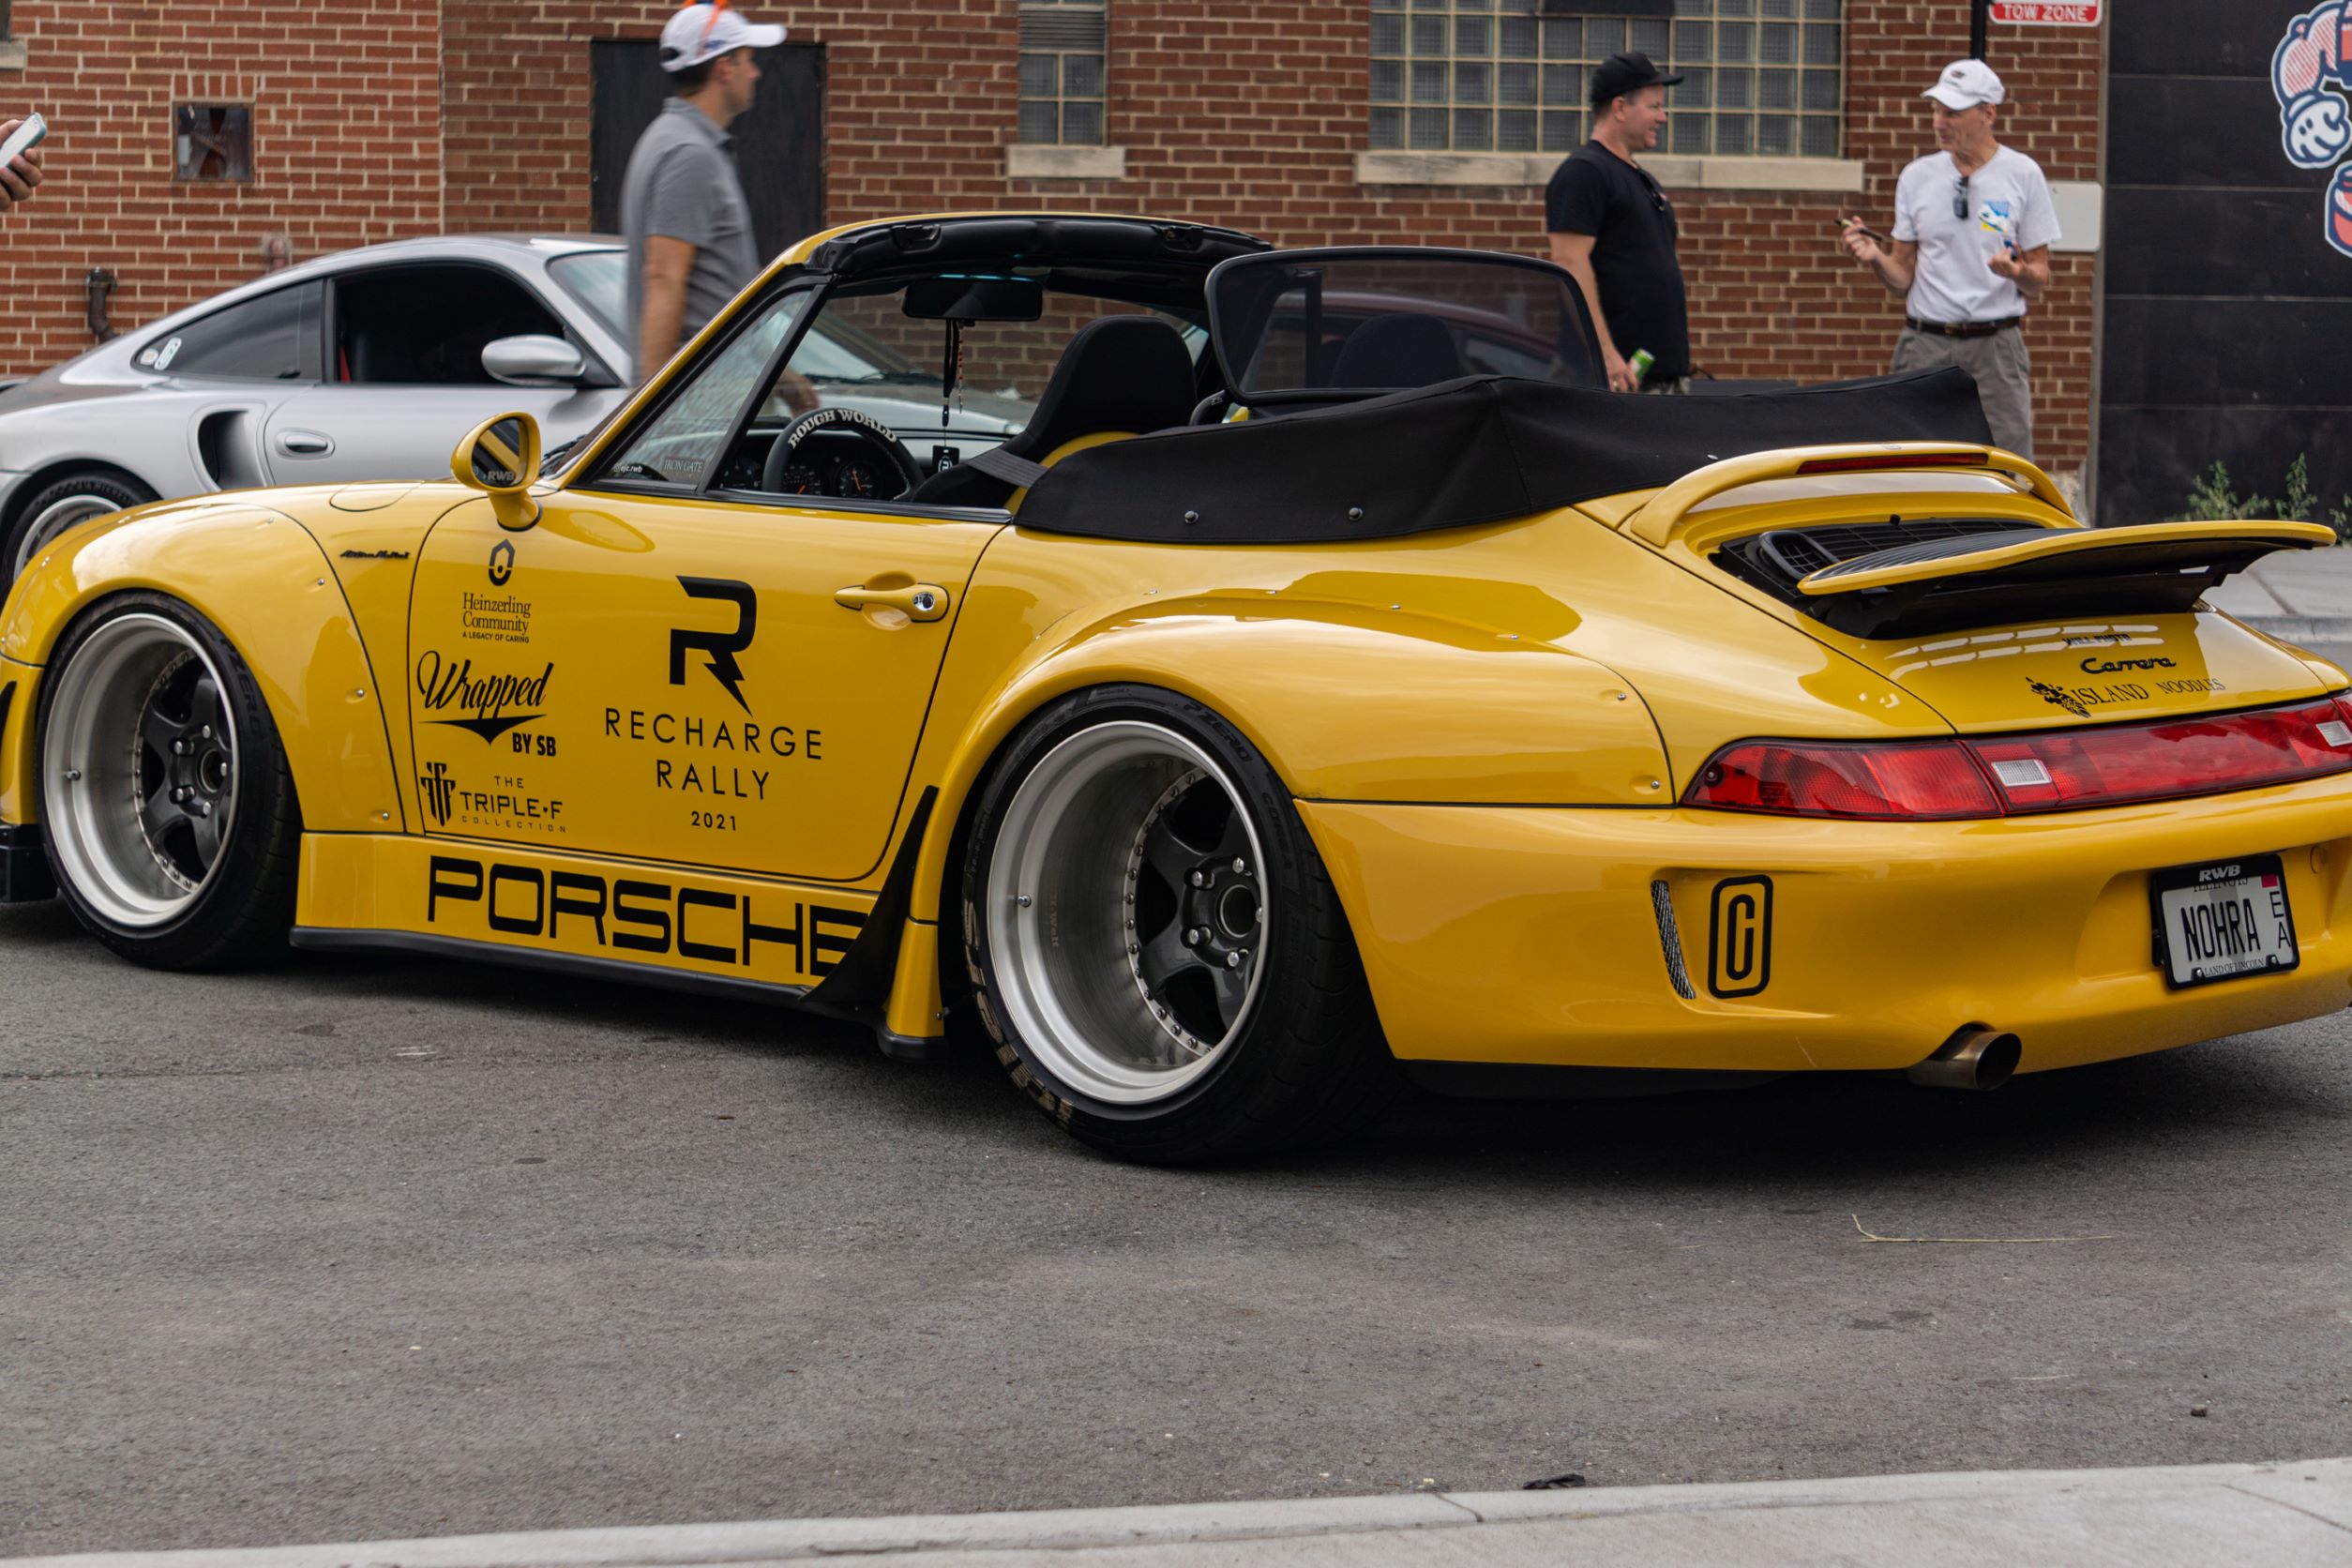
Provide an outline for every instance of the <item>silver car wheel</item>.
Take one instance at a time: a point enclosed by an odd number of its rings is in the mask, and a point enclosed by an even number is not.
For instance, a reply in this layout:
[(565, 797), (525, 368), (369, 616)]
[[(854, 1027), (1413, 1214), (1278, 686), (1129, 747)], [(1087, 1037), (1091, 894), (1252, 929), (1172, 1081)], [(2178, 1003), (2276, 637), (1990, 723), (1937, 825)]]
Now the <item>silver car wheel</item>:
[(159, 615), (128, 612), (100, 626), (83, 641), (54, 678), (41, 762), (46, 822), (58, 867), (93, 911), (118, 929), (150, 928), (172, 921), (192, 903), (215, 873), (233, 822), (236, 787), (237, 740), (220, 673), (188, 630)]
[(1070, 1091), (1101, 1103), (1134, 1107), (1164, 1101), (1200, 1078), (1240, 1037), (1259, 995), (1267, 917), (1261, 847), (1239, 792), (1210, 754), (1174, 731), (1141, 720), (1114, 720), (1083, 729), (1050, 750), (1023, 780), (1005, 807), (989, 863), (986, 907), (1003, 1018), (1035, 1057), (1035, 1065)]
[(76, 493), (56, 500), (29, 521), (12, 565), (11, 580), (23, 574), (53, 540), (70, 527), (82, 521), (123, 509), (122, 501), (94, 493)]

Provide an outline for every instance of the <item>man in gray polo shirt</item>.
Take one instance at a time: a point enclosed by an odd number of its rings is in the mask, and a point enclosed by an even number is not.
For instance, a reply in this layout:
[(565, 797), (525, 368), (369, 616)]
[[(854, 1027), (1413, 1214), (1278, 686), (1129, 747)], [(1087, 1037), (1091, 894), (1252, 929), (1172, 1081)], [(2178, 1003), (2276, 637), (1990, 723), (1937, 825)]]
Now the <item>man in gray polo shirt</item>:
[(750, 108), (761, 74), (752, 51), (782, 43), (786, 28), (750, 23), (726, 5), (701, 0), (680, 8), (663, 28), (659, 55), (675, 95), (637, 143), (624, 177), (620, 216), (627, 248), (628, 310), (635, 336), (635, 365), (640, 377), (650, 375), (753, 279), (760, 268), (746, 204), (734, 163), (727, 127)]

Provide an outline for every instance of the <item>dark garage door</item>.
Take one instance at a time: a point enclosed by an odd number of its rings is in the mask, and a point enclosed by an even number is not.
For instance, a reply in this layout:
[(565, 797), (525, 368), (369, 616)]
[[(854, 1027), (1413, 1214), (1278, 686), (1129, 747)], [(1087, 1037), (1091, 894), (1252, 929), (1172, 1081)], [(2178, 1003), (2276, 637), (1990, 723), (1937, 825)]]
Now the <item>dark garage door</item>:
[[(762, 261), (823, 226), (822, 124), (822, 46), (788, 44), (758, 53), (761, 75), (753, 107), (730, 128)], [(592, 128), (592, 181), (594, 225), (599, 232), (619, 233), (622, 181), (636, 141), (671, 95), (653, 40), (598, 40), (592, 44), (594, 114)]]
[[(2217, 460), (2226, 463), (2236, 490), (2279, 498), (2289, 463), (2306, 454), (2316, 489), (2329, 504), (2352, 490), (2352, 259), (2329, 241), (2330, 192), (2352, 148), (2299, 168), (2288, 155), (2271, 65), (2292, 23), (2312, 14), (2309, 0), (2131, 0), (2111, 29), (2103, 391), (2100, 445), (2100, 518), (2112, 524), (2177, 517), (2199, 471)], [(2315, 69), (2291, 70), (2290, 98)], [(2342, 98), (2352, 94), (2323, 82), (2310, 90)]]

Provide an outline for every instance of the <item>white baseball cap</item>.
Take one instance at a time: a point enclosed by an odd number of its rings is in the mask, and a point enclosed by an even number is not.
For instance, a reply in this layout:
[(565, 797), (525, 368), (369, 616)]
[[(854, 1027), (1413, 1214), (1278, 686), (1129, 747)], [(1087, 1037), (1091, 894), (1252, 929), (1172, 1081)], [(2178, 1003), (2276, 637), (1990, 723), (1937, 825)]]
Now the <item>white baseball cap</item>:
[(743, 48), (768, 48), (784, 42), (788, 30), (779, 24), (755, 24), (746, 20), (723, 0), (690, 0), (665, 23), (660, 41), (659, 58), (665, 71), (676, 72), (691, 68)]
[(1922, 94), (1956, 112), (1984, 104), (2000, 105), (2005, 99), (2005, 88), (1999, 77), (1981, 60), (1965, 59), (1954, 62), (1944, 69), (1936, 85)]

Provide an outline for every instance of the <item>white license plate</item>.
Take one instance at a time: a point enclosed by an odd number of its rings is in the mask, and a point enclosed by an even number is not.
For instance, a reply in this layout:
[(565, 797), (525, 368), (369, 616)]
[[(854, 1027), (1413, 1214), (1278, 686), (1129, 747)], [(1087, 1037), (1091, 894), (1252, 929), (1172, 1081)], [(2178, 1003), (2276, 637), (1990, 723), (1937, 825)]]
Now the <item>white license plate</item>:
[(2282, 866), (2278, 855), (2254, 855), (2237, 860), (2159, 871), (2151, 877), (2156, 960), (2174, 987), (2188, 987), (2254, 974), (2292, 972), (2300, 962)]

